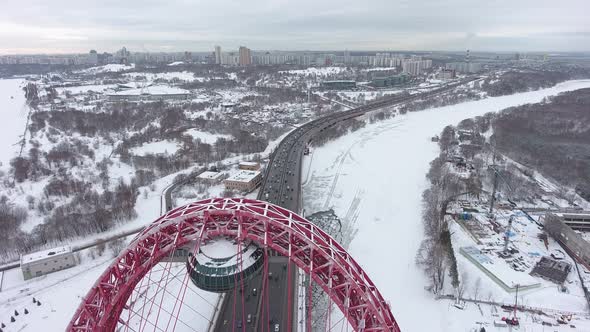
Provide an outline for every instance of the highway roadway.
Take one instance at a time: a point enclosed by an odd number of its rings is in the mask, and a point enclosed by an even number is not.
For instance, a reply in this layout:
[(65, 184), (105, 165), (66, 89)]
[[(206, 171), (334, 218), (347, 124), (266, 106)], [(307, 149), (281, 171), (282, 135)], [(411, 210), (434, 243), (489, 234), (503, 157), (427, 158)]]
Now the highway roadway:
[[(367, 104), (353, 109), (327, 115), (309, 122), (294, 130), (285, 137), (271, 155), (259, 193), (257, 198), (280, 206), (294, 212), (299, 213), (301, 209), (301, 168), (303, 154), (310, 141), (320, 132), (342, 121), (354, 118), (379, 109), (445, 93), (459, 86), (478, 79), (478, 77), (474, 77), (437, 89), (428, 92), (402, 96), (398, 95)], [(293, 291), (293, 287), (288, 286), (289, 280), (293, 285), (296, 281), (296, 268), (291, 266), (291, 278), (285, 273), (279, 274), (277, 280), (270, 284), (270, 303), (272, 323), (269, 330), (274, 331), (274, 325), (279, 324), (280, 331), (288, 331), (295, 330), (296, 318), (293, 311), (291, 314), (292, 328), (287, 328), (288, 308), (295, 309), (295, 304), (284, 303), (289, 298), (288, 290)], [(215, 326), (215, 331), (228, 331), (227, 326), (221, 324), (225, 321), (231, 321), (235, 316), (228, 303), (233, 303), (235, 294), (231, 293), (225, 297), (220, 314)], [(268, 330), (269, 324), (257, 319), (252, 326), (246, 326), (247, 330), (252, 331)], [(259, 313), (259, 304), (254, 302), (248, 302), (245, 307), (246, 315), (255, 312)], [(269, 265), (269, 271), (275, 271), (282, 268), (286, 263), (277, 263), (270, 260)], [(251, 282), (259, 284), (261, 276), (255, 276)]]

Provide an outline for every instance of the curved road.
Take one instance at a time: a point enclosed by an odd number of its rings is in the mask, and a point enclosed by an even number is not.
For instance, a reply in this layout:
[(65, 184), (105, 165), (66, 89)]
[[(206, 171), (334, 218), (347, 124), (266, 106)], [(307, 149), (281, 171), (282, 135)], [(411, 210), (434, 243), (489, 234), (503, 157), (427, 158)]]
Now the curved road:
[[(394, 96), (367, 104), (356, 108), (328, 115), (311, 121), (295, 129), (284, 138), (271, 155), (257, 199), (267, 201), (285, 208), (298, 214), (301, 209), (301, 167), (303, 152), (313, 138), (324, 130), (340, 122), (361, 116), (369, 112), (419, 99), (428, 98), (447, 92), (459, 86), (480, 78), (472, 77), (444, 87), (427, 92), (410, 95)], [(291, 278), (285, 273), (276, 273), (286, 268), (287, 261), (276, 259), (269, 261), (269, 271), (273, 271), (274, 278), (269, 279), (269, 297), (271, 302), (268, 307), (271, 323), (269, 328), (274, 328), (274, 324), (279, 324), (280, 331), (292, 331), (287, 326), (289, 308), (298, 307), (293, 303), (288, 303), (287, 299), (294, 298), (293, 289), (289, 283), (295, 284), (296, 280), (296, 269), (292, 268)], [(234, 313), (234, 307), (230, 304), (234, 302), (234, 295), (231, 291), (225, 297), (215, 324), (215, 331), (225, 331), (239, 325), (234, 320), (241, 321), (245, 331), (259, 331), (261, 326), (268, 327), (267, 323), (262, 321), (260, 301), (251, 300), (245, 303), (244, 313), (239, 307)], [(250, 292), (255, 288), (260, 289), (262, 282), (261, 277), (257, 276), (245, 286), (246, 292)], [(254, 317), (251, 323), (247, 323), (245, 317), (249, 315)], [(294, 326), (296, 318), (291, 318)], [(296, 315), (291, 311), (291, 317)], [(265, 312), (263, 319), (267, 320)]]

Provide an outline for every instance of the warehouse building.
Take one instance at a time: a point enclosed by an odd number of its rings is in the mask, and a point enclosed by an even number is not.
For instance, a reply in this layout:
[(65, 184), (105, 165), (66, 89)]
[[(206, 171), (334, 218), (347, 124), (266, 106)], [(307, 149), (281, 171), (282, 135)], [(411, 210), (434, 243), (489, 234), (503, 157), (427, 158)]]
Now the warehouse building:
[(252, 162), (245, 161), (241, 162), (240, 161), (238, 168), (242, 170), (247, 170), (256, 171), (260, 170), (260, 163), (256, 162)]
[(409, 76), (405, 74), (400, 74), (402, 75), (396, 75), (384, 77), (377, 77), (373, 78), (371, 84), (373, 87), (377, 87), (381, 88), (386, 87), (390, 87), (398, 85), (403, 84), (409, 81)]
[(262, 179), (261, 171), (240, 170), (234, 174), (224, 181), (225, 189), (229, 190), (250, 191), (256, 188), (260, 183)]
[(75, 266), (78, 262), (76, 257), (69, 246), (65, 246), (23, 255), (21, 257), (20, 264), (24, 279), (26, 280)]
[(331, 81), (324, 81), (320, 83), (320, 88), (326, 90), (337, 90), (352, 89), (356, 88), (356, 82), (351, 80), (335, 80)]
[(569, 254), (577, 259), (579, 263), (583, 264), (585, 267), (590, 269), (590, 244), (586, 240), (564, 221), (563, 216), (552, 213), (547, 213), (544, 218), (543, 222), (545, 231), (555, 239)]

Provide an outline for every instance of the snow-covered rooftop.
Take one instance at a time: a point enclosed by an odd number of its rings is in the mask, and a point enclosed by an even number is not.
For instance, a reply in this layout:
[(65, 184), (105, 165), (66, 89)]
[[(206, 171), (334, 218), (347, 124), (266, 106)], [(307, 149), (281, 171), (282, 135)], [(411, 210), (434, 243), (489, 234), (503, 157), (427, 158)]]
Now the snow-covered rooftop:
[(203, 179), (214, 180), (219, 178), (222, 174), (221, 172), (205, 171), (203, 172), (197, 176), (198, 178)]
[(66, 254), (71, 253), (72, 251), (70, 246), (64, 246), (41, 251), (35, 252), (21, 256), (21, 264), (24, 264), (42, 260), (51, 257), (55, 257)]
[(235, 173), (226, 180), (229, 181), (249, 182), (253, 179), (260, 174), (260, 171), (240, 170), (236, 173)]
[(257, 166), (260, 164), (257, 162), (251, 162), (247, 161), (243, 161), (239, 163), (239, 165), (248, 166)]
[[(238, 245), (233, 241), (226, 238), (217, 238), (201, 246), (197, 258), (199, 265), (215, 269), (213, 270), (209, 270), (209, 273), (221, 275), (230, 274), (237, 270), (238, 258)], [(240, 248), (242, 252), (240, 266), (244, 270), (256, 262), (256, 260), (261, 258), (254, 253), (259, 249), (257, 246), (250, 243), (243, 243)]]
[(126, 65), (124, 64), (109, 64), (101, 66), (93, 67), (78, 71), (77, 73), (93, 74), (109, 72), (117, 72), (134, 69), (135, 68), (135, 64)]
[(171, 95), (190, 94), (190, 92), (186, 90), (178, 88), (165, 85), (158, 85), (154, 86), (151, 86), (143, 88), (139, 88), (131, 89), (115, 92), (108, 93), (108, 95)]

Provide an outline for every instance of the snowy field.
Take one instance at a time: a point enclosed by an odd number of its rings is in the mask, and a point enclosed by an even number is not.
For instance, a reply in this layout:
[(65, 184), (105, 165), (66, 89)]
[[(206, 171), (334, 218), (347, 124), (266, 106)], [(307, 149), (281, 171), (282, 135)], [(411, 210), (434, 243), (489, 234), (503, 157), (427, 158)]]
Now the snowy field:
[(199, 139), (202, 143), (213, 144), (217, 141), (218, 138), (224, 138), (229, 140), (233, 139), (231, 135), (227, 135), (215, 134), (207, 132), (201, 131), (195, 128), (192, 128), (185, 131), (184, 134), (189, 135), (195, 140)]
[(20, 148), (18, 144), (20, 137), (24, 132), (29, 109), (26, 105), (25, 97), (22, 88), (27, 82), (22, 79), (0, 79), (0, 113), (2, 120), (2, 130), (0, 130), (0, 141), (2, 141), (2, 145), (0, 149), (0, 170), (7, 171), (9, 167), (9, 163), (12, 158), (16, 157)]
[[(360, 199), (359, 214), (354, 225), (358, 231), (348, 250), (367, 272), (391, 306), (393, 312), (403, 331), (467, 331), (477, 326), (475, 322), (480, 321), (493, 322), (490, 317), (482, 317), (477, 307), (468, 305), (467, 310), (461, 311), (451, 307), (449, 301), (435, 301), (432, 294), (423, 289), (428, 284), (421, 269), (414, 264), (415, 256), (423, 236), (423, 228), (421, 222), (421, 195), (428, 185), (425, 175), (429, 168), (429, 164), (438, 154), (438, 146), (430, 141), (431, 137), (440, 133), (445, 126), (457, 124), (463, 119), (498, 111), (508, 107), (541, 101), (544, 97), (567, 91), (590, 87), (590, 80), (565, 82), (552, 88), (508, 96), (491, 98), (407, 114), (373, 124), (318, 148), (302, 164), (309, 165), (309, 170), (303, 169), (303, 197), (306, 214), (332, 207), (340, 217), (345, 216), (351, 204)], [(521, 327), (519, 331), (538, 331), (541, 326), (536, 324)], [(488, 324), (486, 331), (494, 331), (494, 327)], [(490, 312), (490, 308), (483, 307), (483, 312)], [(560, 330), (554, 326), (549, 331)], [(565, 326), (564, 331), (573, 330)]]
[(143, 144), (143, 145), (134, 148), (130, 150), (131, 153), (142, 156), (149, 154), (156, 154), (171, 155), (175, 153), (180, 148), (177, 142), (169, 140), (164, 140), (162, 141), (157, 141)]

